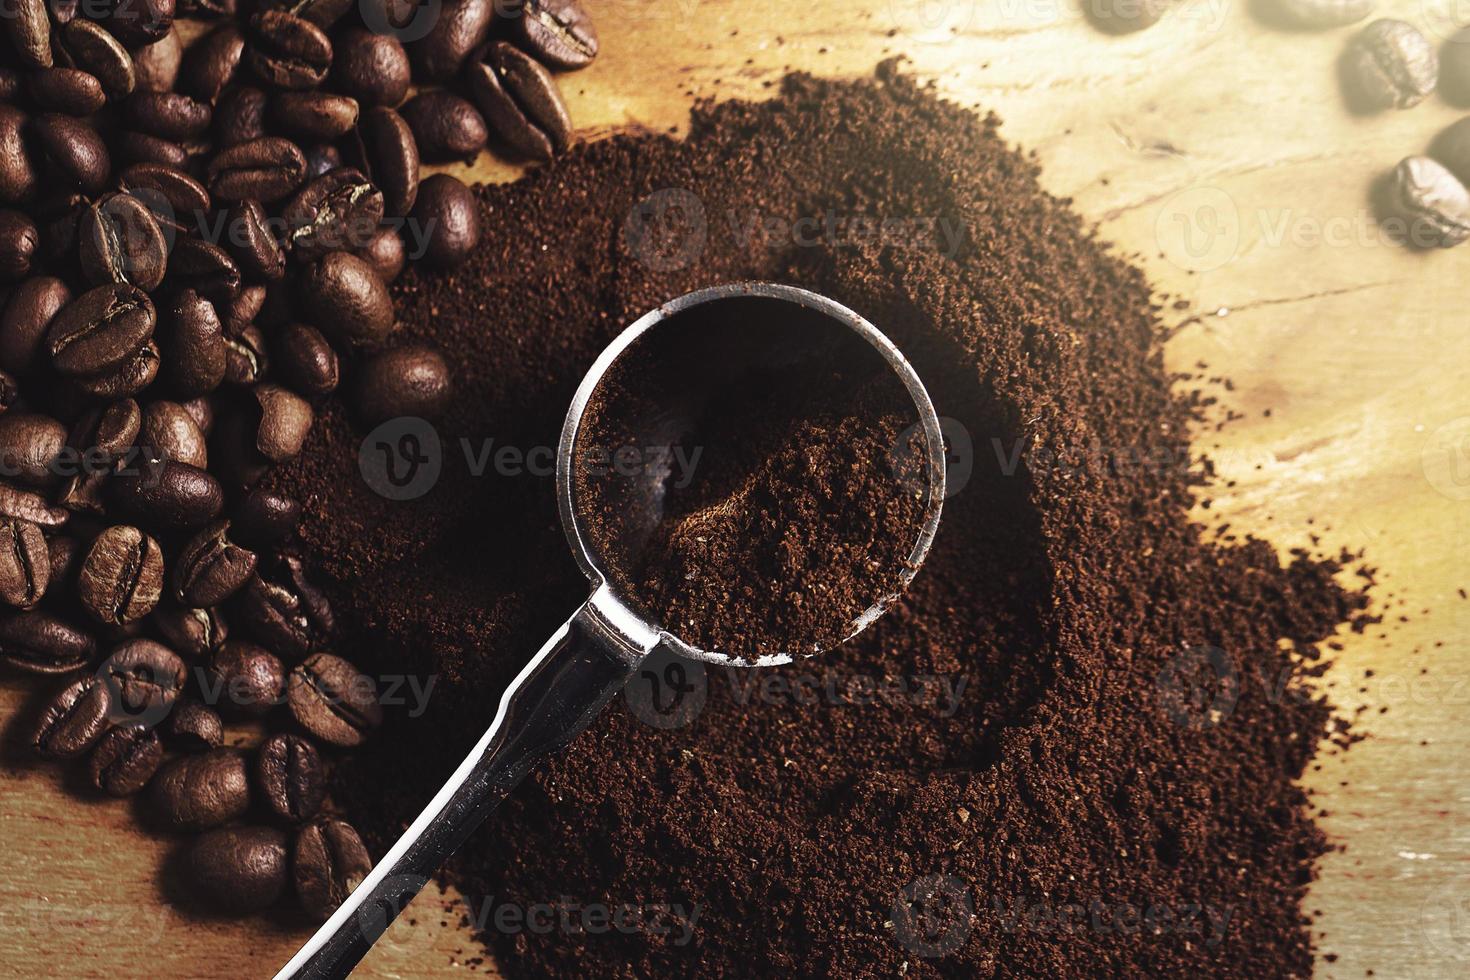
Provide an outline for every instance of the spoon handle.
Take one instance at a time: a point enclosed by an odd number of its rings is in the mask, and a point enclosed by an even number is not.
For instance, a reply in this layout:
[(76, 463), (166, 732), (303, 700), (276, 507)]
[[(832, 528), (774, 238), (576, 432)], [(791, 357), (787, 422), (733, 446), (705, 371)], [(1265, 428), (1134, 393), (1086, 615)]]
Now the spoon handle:
[(276, 976), (276, 980), (344, 979), (440, 866), (457, 849), (537, 763), (572, 740), (626, 683), (659, 638), (655, 632), (629, 627), (631, 616), (600, 587), (552, 636), (506, 690), (493, 723), (444, 786), (364, 880)]

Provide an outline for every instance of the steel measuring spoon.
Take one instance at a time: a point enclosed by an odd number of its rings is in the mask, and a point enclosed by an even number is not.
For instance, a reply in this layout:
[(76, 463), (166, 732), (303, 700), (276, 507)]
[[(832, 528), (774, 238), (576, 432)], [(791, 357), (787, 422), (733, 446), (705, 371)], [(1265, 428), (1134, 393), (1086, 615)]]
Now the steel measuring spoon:
[[(562, 525), (578, 564), (592, 584), (591, 595), (552, 636), (510, 684), (489, 727), (451, 777), (366, 878), (277, 975), (276, 980), (345, 977), (440, 866), (540, 760), (569, 743), (631, 679), (645, 659), (656, 650), (707, 663), (735, 667), (779, 665), (819, 651), (768, 654), (752, 660), (699, 649), (641, 615), (611, 588), (580, 511), (574, 468), (584, 413), (608, 370), (635, 341), (662, 325), (668, 330), (716, 310), (754, 321), (788, 303), (807, 317), (847, 328), (876, 352), (899, 379), (912, 400), (924, 438), (926, 459), (918, 460), (927, 492), (923, 522), (901, 575), (901, 589), (876, 599), (853, 623), (847, 639), (869, 626), (898, 598), (926, 556), (937, 530), (944, 496), (944, 452), (939, 420), (922, 382), (895, 345), (866, 319), (828, 298), (796, 287), (767, 283), (739, 283), (688, 293), (650, 312), (625, 329), (599, 356), (576, 391), (560, 434), (556, 467), (556, 489)], [(649, 435), (654, 441), (678, 414), (677, 409), (661, 412)], [(745, 347), (744, 358), (783, 357), (783, 350), (751, 350)]]

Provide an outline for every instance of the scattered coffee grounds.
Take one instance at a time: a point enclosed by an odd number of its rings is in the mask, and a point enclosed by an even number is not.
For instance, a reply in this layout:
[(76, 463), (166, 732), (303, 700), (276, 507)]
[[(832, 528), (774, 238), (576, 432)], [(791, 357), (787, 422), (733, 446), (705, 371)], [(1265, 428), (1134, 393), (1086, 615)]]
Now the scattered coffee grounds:
[[(1260, 539), (1225, 545), (1189, 518), (1208, 468), (1192, 460), (1187, 435), (1203, 396), (1180, 394), (1162, 365), (1158, 311), (1142, 273), (1098, 240), (1067, 203), (1040, 190), (1035, 162), (1005, 144), (997, 120), (945, 102), (885, 66), (876, 79), (846, 82), (790, 77), (772, 102), (701, 105), (686, 141), (639, 134), (595, 142), (515, 184), (481, 189), (486, 244), (453, 275), (409, 275), (395, 288), (405, 335), (443, 349), (457, 370), (453, 398), (439, 427), (443, 468), (431, 492), (403, 503), (374, 496), (358, 474), (359, 431), (328, 405), (304, 455), (279, 477), (305, 500), (304, 544), (336, 603), (343, 649), (373, 671), (436, 675), (427, 712), (393, 711), (379, 736), (338, 770), (336, 790), (379, 854), (438, 787), (493, 716), (501, 689), (587, 593), (559, 528), (547, 458), (572, 392), (600, 349), (633, 318), (686, 290), (747, 277), (789, 281), (832, 295), (880, 325), (913, 362), (952, 431), (952, 492), (932, 553), (901, 604), (855, 640), (819, 659), (780, 668), (685, 671), (704, 704), (689, 724), (661, 730), (620, 698), (558, 759), (524, 783), (458, 857), (447, 874), (473, 899), (471, 918), (510, 977), (800, 974), (842, 976), (1141, 975), (1308, 976), (1313, 946), (1302, 899), (1326, 844), (1297, 782), (1332, 719), (1305, 679), (1322, 668), (1316, 644), (1365, 611), (1366, 597), (1336, 584), (1339, 562), (1279, 554)], [(531, 929), (514, 911), (564, 909)]]
[(856, 631), (859, 616), (902, 590), (924, 524), (928, 486), (912, 463), (925, 459), (916, 407), (898, 377), (869, 344), (846, 326), (791, 302), (744, 296), (679, 312), (643, 335), (620, 357), (592, 394), (579, 431), (575, 488), (594, 552), (615, 588), (643, 614), (697, 648), (752, 660), (771, 654), (814, 654), (831, 648)]

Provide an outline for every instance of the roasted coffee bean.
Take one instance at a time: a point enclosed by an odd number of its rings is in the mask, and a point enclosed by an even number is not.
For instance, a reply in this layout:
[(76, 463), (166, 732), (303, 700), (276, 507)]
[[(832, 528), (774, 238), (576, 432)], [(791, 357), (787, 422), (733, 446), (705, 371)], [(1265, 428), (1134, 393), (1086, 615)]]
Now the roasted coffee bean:
[(420, 160), (416, 140), (407, 122), (391, 108), (377, 107), (365, 112), (356, 134), (356, 150), (363, 170), (383, 193), (385, 214), (401, 217), (408, 214), (415, 201), (419, 184)]
[(156, 606), (162, 592), (164, 567), (161, 553), (156, 542), (137, 528), (125, 525), (117, 525), (106, 529), (97, 536), (83, 560), (78, 575), (77, 591), (84, 608), (100, 623), (123, 625), (139, 620)]
[(174, 0), (105, 0), (106, 14), (102, 21), (113, 34), (124, 44), (131, 47), (154, 43), (164, 37), (173, 26), (175, 7)]
[(354, 98), (363, 106), (398, 106), (406, 96), (412, 78), (408, 56), (398, 37), (387, 33), (377, 33), (359, 26), (352, 26), (343, 31), (334, 42), (335, 55), (331, 73), (334, 87)]
[(1416, 248), (1452, 247), (1470, 238), (1470, 192), (1451, 171), (1435, 160), (1420, 155), (1404, 159), (1393, 172), (1388, 185), (1387, 215), (1402, 223), (1402, 237)]
[(113, 147), (117, 161), (121, 164), (156, 164), (176, 169), (188, 167), (190, 154), (187, 148), (179, 143), (136, 131), (129, 130), (120, 133), (113, 139)]
[(71, 384), (85, 394), (98, 399), (112, 399), (130, 397), (140, 392), (154, 381), (160, 368), (160, 356), (157, 344), (151, 340), (133, 354), (123, 365), (99, 375), (71, 378)]
[(25, 202), (35, 195), (37, 183), (36, 171), (28, 143), (24, 136), (24, 130), (28, 121), (27, 115), (14, 105), (0, 103), (0, 203), (13, 204)]
[(148, 786), (149, 800), (159, 822), (173, 830), (195, 831), (217, 826), (239, 817), (247, 810), (250, 798), (249, 778), (244, 754), (232, 749), (218, 748), (199, 754), (182, 756), (165, 763)]
[(219, 912), (245, 914), (261, 911), (275, 904), (284, 894), (289, 883), (287, 847), (284, 833), (273, 828), (255, 827), (231, 827), (214, 830), (199, 837), (190, 845), (183, 862), (184, 876), (193, 892), (206, 906)]
[(184, 546), (174, 566), (173, 575), (174, 597), (189, 607), (206, 607), (216, 605), (235, 593), (254, 575), (258, 563), (255, 553), (235, 543), (230, 537), (230, 521), (218, 521), (202, 530)]
[(384, 213), (383, 193), (358, 170), (342, 167), (312, 181), (285, 207), (283, 214), (288, 226), (286, 244), (299, 261), (310, 261), (331, 252), (364, 247), (376, 232)]
[(476, 101), (490, 125), (506, 144), (522, 155), (537, 160), (546, 161), (565, 149), (570, 139), (571, 122), (557, 83), (548, 70), (524, 53), (505, 42), (494, 42), (482, 50), (468, 67), (469, 82)]
[(253, 387), (252, 392), (259, 408), (260, 418), (254, 446), (269, 461), (280, 463), (299, 455), (313, 422), (313, 414), (310, 404), (298, 395), (279, 385), (264, 382)]
[(399, 277), (405, 268), (406, 260), (406, 250), (401, 236), (391, 228), (382, 228), (360, 254), (385, 283), (391, 283)]
[(215, 608), (192, 608), (170, 605), (156, 609), (151, 618), (159, 633), (175, 650), (188, 659), (197, 661), (208, 660), (229, 635), (228, 624)]
[(247, 59), (257, 77), (272, 87), (289, 90), (300, 90), (313, 88), (321, 84), (330, 69), (333, 53), (330, 41), (319, 27), (305, 19), (280, 10), (266, 10), (251, 18)]
[(325, 767), (315, 746), (306, 738), (292, 734), (275, 734), (262, 743), (255, 760), (255, 771), (257, 790), (274, 817), (288, 823), (298, 823), (315, 817), (326, 795)]
[(197, 238), (183, 238), (178, 240), (170, 254), (166, 278), (175, 289), (192, 290), (212, 303), (225, 305), (238, 294), (240, 287), (240, 272), (233, 259), (221, 246)]
[(400, 113), (412, 131), (420, 157), (424, 162), (470, 161), (485, 146), (488, 136), (485, 120), (475, 106), (465, 99), (446, 90), (433, 90), (417, 94), (401, 107)]
[(293, 533), (300, 520), (301, 510), (299, 503), (291, 498), (275, 492), (256, 488), (246, 495), (235, 510), (232, 525), (232, 533), (243, 543), (251, 547), (267, 547), (278, 543)]
[(103, 27), (90, 19), (78, 18), (68, 23), (64, 31), (64, 44), (77, 68), (84, 70), (98, 78), (110, 101), (120, 100), (133, 92), (136, 86), (136, 70), (131, 57), (125, 46)]
[(47, 68), (53, 64), (52, 56), (50, 23), (45, 0), (13, 0), (0, 22), (8, 34), (14, 50), (24, 65), (34, 68)]
[(247, 325), (237, 335), (226, 339), (226, 382), (232, 385), (241, 386), (253, 385), (263, 378), (268, 371), (269, 363), (264, 335), (255, 325)]
[(303, 657), (329, 640), (334, 628), (334, 617), (325, 595), (307, 580), (299, 560), (288, 557), (277, 567), (263, 569), (233, 598), (234, 623), (279, 655), (291, 659)]
[(289, 141), (272, 136), (234, 144), (217, 154), (206, 167), (207, 182), (211, 193), (220, 200), (232, 203), (252, 199), (268, 203), (284, 198), (300, 186), (305, 177), (306, 162), (299, 148)]
[(309, 396), (325, 395), (335, 390), (339, 382), (339, 368), (337, 355), (323, 334), (311, 326), (293, 321), (276, 334), (274, 361), (279, 377), (295, 390)]
[(63, 508), (51, 506), (44, 497), (33, 491), (21, 488), (5, 482), (0, 482), (0, 516), (14, 517), (26, 520), (45, 528), (59, 528), (70, 519), (70, 513)]
[(203, 397), (188, 400), (182, 403), (182, 407), (188, 412), (203, 433), (208, 437), (213, 428), (215, 415), (213, 401), (207, 397)]
[(30, 131), (34, 138), (34, 145), (49, 164), (47, 176), (78, 187), (86, 194), (97, 194), (103, 190), (111, 173), (111, 161), (105, 144), (95, 129), (83, 120), (55, 113), (47, 113), (33, 118)]
[(420, 11), (418, 0), (360, 0), (359, 8), (364, 22), (370, 30), (380, 34), (395, 35), (412, 24)]
[(183, 45), (175, 26), (161, 39), (151, 44), (142, 46), (131, 53), (137, 79), (135, 90), (162, 92), (173, 90), (178, 80), (184, 52)]
[(207, 471), (173, 459), (137, 459), (114, 473), (107, 481), (107, 501), (118, 513), (144, 526), (164, 530), (181, 530), (201, 527), (217, 518), (223, 506), (223, 491), (218, 480)]
[(1361, 110), (1375, 110), (1413, 107), (1434, 91), (1439, 71), (1438, 58), (1433, 46), (1417, 28), (1401, 20), (1379, 19), (1370, 24), (1352, 40), (1343, 57), (1342, 67), (1350, 101)]
[(205, 436), (192, 415), (180, 403), (162, 400), (149, 403), (141, 412), (140, 429), (136, 436), (137, 444), (147, 448), (152, 457), (171, 459), (202, 469), (207, 468), (207, 444)]
[(292, 866), (296, 891), (306, 911), (316, 919), (326, 921), (371, 872), (373, 863), (359, 835), (349, 824), (337, 819), (325, 819), (303, 828), (297, 836), (293, 849)]
[(356, 0), (276, 0), (269, 5), (285, 9), (311, 22), (324, 29), (330, 28), (354, 7)]
[(143, 426), (143, 412), (134, 400), (125, 398), (88, 412), (75, 424), (68, 438), (68, 445), (75, 449), (85, 464), (103, 468), (126, 455), (135, 444)]
[(77, 566), (79, 565), (82, 551), (82, 544), (77, 538), (66, 535), (57, 535), (47, 541), (48, 560), (50, 571), (50, 588), (65, 589), (71, 587)]
[(43, 611), (27, 611), (0, 615), (0, 662), (26, 672), (38, 674), (61, 674), (84, 668), (96, 652), (95, 642), (91, 636), (63, 620)]
[(59, 458), (67, 446), (68, 434), (66, 427), (56, 419), (42, 414), (19, 412), (8, 412), (0, 416), (0, 477), (33, 487), (42, 488), (52, 485), (61, 473)]
[(115, 283), (97, 287), (79, 296), (57, 314), (48, 329), (46, 344), (52, 362), (60, 373), (76, 376), (94, 376), (125, 366), (151, 338), (155, 327), (156, 316), (152, 303), (141, 289), (126, 283)]
[(219, 145), (226, 148), (266, 137), (265, 117), (269, 101), (267, 94), (258, 88), (245, 86), (226, 89), (216, 102), (214, 116), (215, 137)]
[(50, 561), (46, 543), (39, 527), (30, 522), (13, 518), (0, 518), (0, 602), (22, 610), (29, 610), (39, 603), (47, 588), (50, 574)]
[(369, 732), (380, 724), (382, 716), (375, 686), (371, 679), (361, 674), (347, 661), (327, 653), (314, 653), (293, 670), (288, 683), (287, 698), (291, 713), (299, 725), (315, 737), (332, 745), (352, 747), (362, 744)]
[(145, 291), (152, 291), (161, 284), (168, 264), (168, 245), (153, 213), (143, 202), (129, 194), (121, 192), (102, 196), (84, 212), (78, 231), (80, 269), (90, 285), (129, 283)]
[(91, 786), (113, 797), (125, 797), (140, 792), (157, 770), (163, 758), (163, 746), (158, 734), (149, 727), (138, 725), (127, 725), (110, 729), (98, 742), (88, 760), (88, 775)]
[(29, 78), (29, 92), (36, 105), (44, 110), (78, 116), (90, 115), (100, 110), (106, 103), (106, 95), (99, 80), (89, 73), (78, 69), (54, 67), (33, 73)]
[(275, 124), (286, 134), (307, 141), (325, 141), (335, 139), (351, 131), (357, 123), (359, 110), (357, 101), (351, 97), (322, 91), (284, 91), (276, 94), (272, 101), (271, 111)]
[(379, 343), (390, 334), (394, 325), (394, 312), (387, 288), (370, 265), (350, 252), (331, 252), (303, 270), (299, 287), (301, 306), (309, 318), (338, 343), (353, 345)]
[(391, 418), (403, 416), (415, 416), (432, 419), (443, 410), (450, 396), (450, 375), (445, 361), (437, 351), (421, 346), (408, 346), (384, 351), (368, 359), (362, 366), (354, 384), (357, 410), (367, 424), (374, 425)]
[(463, 261), (478, 244), (481, 232), (479, 206), (474, 194), (458, 178), (445, 174), (435, 174), (425, 179), (421, 184), (411, 218), (411, 226), (427, 239), (423, 244), (423, 259), (431, 264), (443, 267), (452, 267)]
[(259, 717), (281, 703), (286, 689), (286, 669), (280, 660), (262, 647), (243, 641), (231, 639), (225, 642), (212, 659), (209, 670), (208, 691), (214, 692), (214, 706), (226, 717)]
[(70, 291), (61, 279), (53, 277), (33, 277), (18, 285), (0, 315), (0, 368), (17, 375), (29, 375), (38, 365), (45, 352), (45, 337), (53, 319), (72, 299)]
[(473, 50), (483, 43), (492, 25), (495, 15), (495, 0), (444, 0), (427, 34), (407, 44), (408, 53), (415, 68), (415, 76), (425, 81), (444, 83), (454, 77)]
[(119, 176), (119, 187), (148, 207), (161, 228), (175, 232), (197, 230), (212, 206), (209, 193), (196, 179), (178, 168), (152, 163), (138, 163), (125, 168)]
[(187, 679), (187, 667), (177, 654), (161, 644), (147, 638), (135, 638), (120, 644), (108, 655), (99, 672), (110, 684), (114, 712), (147, 716), (143, 720), (154, 721), (161, 720), (177, 699)]
[(556, 68), (571, 70), (584, 67), (595, 58), (599, 47), (598, 35), (590, 17), (578, 0), (522, 0), (519, 16), (512, 15), (512, 26), (517, 39), (538, 61)]
[(332, 143), (314, 143), (304, 149), (307, 168), (307, 180), (311, 181), (344, 166), (342, 154)]
[(214, 710), (194, 701), (181, 701), (171, 712), (167, 723), (166, 734), (171, 744), (185, 752), (202, 752), (221, 746), (223, 742), (223, 725), (219, 715)]
[(180, 88), (184, 92), (206, 102), (215, 102), (235, 76), (244, 54), (245, 42), (240, 28), (234, 22), (226, 22), (218, 26), (192, 44), (185, 54), (180, 70)]
[(88, 674), (71, 682), (46, 702), (38, 718), (29, 730), (27, 742), (36, 753), (46, 758), (65, 759), (77, 757), (91, 748), (110, 726), (109, 717), (112, 707), (109, 689), (102, 679)]
[(253, 323), (264, 308), (269, 292), (265, 285), (256, 284), (242, 287), (238, 296), (226, 307), (220, 311), (226, 334), (231, 337), (239, 335), (245, 328)]
[(0, 210), (0, 281), (16, 281), (30, 275), (33, 261), (40, 247), (40, 234), (34, 222), (26, 215), (18, 211)]
[(164, 312), (163, 321), (166, 342), (164, 364), (164, 373), (174, 391), (184, 398), (205, 394), (216, 389), (225, 377), (227, 352), (224, 332), (214, 305), (187, 287), (176, 294)]
[(126, 117), (134, 129), (169, 140), (186, 141), (200, 136), (208, 131), (212, 118), (211, 105), (177, 92), (148, 92), (138, 91), (129, 97), (125, 105)]

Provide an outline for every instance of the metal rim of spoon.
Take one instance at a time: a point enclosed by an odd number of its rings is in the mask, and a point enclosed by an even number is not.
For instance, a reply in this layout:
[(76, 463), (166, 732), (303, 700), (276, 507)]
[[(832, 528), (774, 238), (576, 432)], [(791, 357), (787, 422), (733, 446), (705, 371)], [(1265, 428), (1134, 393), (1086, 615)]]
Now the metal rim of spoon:
[(606, 575), (597, 565), (576, 508), (573, 465), (582, 417), (606, 372), (639, 337), (669, 319), (704, 304), (753, 299), (789, 302), (847, 327), (874, 348), (902, 382), (914, 404), (925, 439), (926, 514), (897, 591), (879, 597), (854, 623), (848, 638), (866, 628), (895, 602), (925, 559), (937, 531), (944, 497), (945, 461), (940, 423), (925, 387), (897, 347), (867, 319), (827, 297), (789, 285), (749, 282), (716, 286), (686, 294), (647, 313), (623, 331), (597, 358), (573, 397), (559, 440), (556, 471), (557, 496), (563, 528), (576, 560), (593, 587), (590, 596), (552, 636), (506, 688), (493, 721), (442, 788), (361, 883), (276, 976), (276, 980), (345, 978), (428, 880), (538, 762), (568, 744), (624, 686), (644, 660), (658, 648), (689, 659), (733, 667), (770, 666), (791, 662), (793, 653), (777, 653), (750, 660), (698, 649), (639, 615), (609, 588)]

